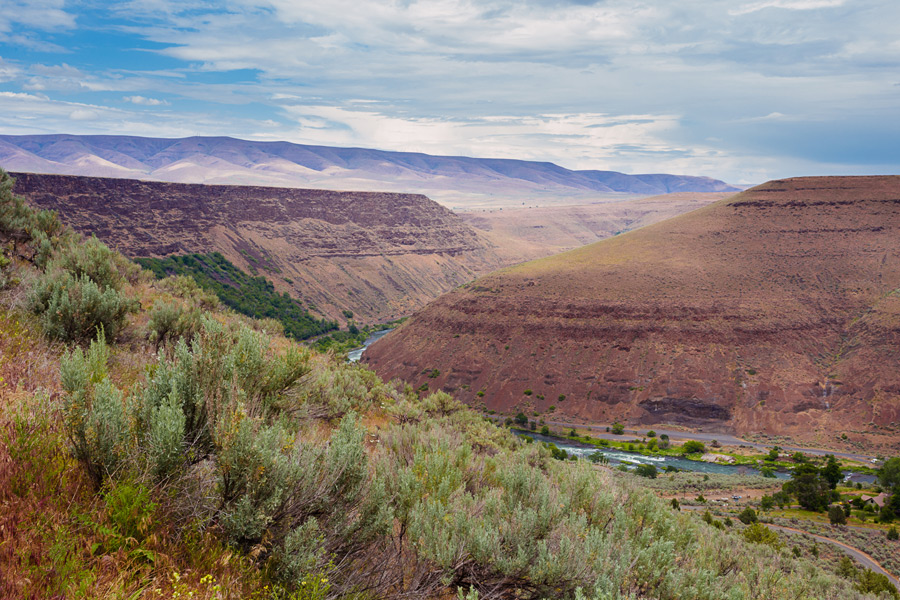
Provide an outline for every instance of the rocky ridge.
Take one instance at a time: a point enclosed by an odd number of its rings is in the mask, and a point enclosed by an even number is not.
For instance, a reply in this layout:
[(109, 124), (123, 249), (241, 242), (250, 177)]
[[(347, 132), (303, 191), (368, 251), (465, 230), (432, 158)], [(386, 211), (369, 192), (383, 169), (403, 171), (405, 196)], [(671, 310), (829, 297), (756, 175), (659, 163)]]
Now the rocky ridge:
[(183, 184), (91, 177), (15, 173), (17, 192), (39, 207), (55, 210), (78, 231), (96, 236), (130, 257), (158, 257), (176, 254), (218, 251), (243, 270), (270, 278), (279, 291), (286, 291), (313, 304), (324, 315), (337, 319), (348, 309), (364, 322), (390, 320), (410, 313), (438, 295), (500, 265), (492, 247), (450, 211), (419, 194), (347, 192), (247, 186)]

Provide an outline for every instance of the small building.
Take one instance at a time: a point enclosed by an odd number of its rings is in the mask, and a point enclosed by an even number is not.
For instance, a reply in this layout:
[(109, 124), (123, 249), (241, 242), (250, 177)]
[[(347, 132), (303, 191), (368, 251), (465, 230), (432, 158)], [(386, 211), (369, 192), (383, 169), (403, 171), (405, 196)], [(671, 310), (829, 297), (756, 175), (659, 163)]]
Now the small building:
[(876, 506), (880, 508), (886, 504), (888, 497), (886, 493), (883, 492), (875, 496), (867, 495), (862, 495), (860, 499), (863, 506), (869, 505)]

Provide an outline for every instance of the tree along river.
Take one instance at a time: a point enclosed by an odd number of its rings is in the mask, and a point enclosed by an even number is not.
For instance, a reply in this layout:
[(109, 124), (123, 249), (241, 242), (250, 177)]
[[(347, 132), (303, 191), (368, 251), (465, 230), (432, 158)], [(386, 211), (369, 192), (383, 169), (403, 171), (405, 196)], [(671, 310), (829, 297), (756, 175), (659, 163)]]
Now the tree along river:
[[(656, 466), (658, 470), (664, 471), (668, 465), (684, 471), (707, 473), (761, 475), (760, 470), (744, 465), (733, 465), (690, 460), (684, 458), (672, 456), (649, 456), (636, 453), (626, 452), (619, 449), (585, 444), (564, 439), (546, 436), (537, 433), (514, 430), (515, 435), (531, 437), (537, 441), (553, 443), (558, 447), (580, 458), (587, 458), (596, 451), (600, 451), (608, 459), (611, 465), (622, 465), (633, 467), (642, 464), (651, 464)], [(876, 479), (872, 476), (867, 474), (860, 474), (845, 470), (845, 480), (856, 482), (870, 483)], [(790, 478), (790, 473), (776, 471), (775, 476), (779, 479), (785, 479)]]

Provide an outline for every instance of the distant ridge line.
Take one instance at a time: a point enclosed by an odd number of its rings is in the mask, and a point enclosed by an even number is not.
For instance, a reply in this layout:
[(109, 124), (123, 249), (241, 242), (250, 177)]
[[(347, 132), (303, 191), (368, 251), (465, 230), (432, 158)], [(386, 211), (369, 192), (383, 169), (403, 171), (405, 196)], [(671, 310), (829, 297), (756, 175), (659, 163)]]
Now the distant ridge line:
[(599, 195), (653, 195), (677, 192), (709, 192), (740, 191), (740, 188), (712, 178), (658, 173), (632, 175), (613, 171), (567, 169), (553, 163), (518, 159), (431, 155), (423, 153), (297, 144), (284, 141), (250, 141), (224, 136), (213, 137), (153, 138), (136, 136), (46, 134), (42, 135), (0, 135), (0, 166), (10, 171), (155, 180), (182, 183), (257, 185), (277, 187), (313, 187), (323, 189), (395, 191), (435, 195), (439, 200), (446, 195), (518, 197), (524, 198)]

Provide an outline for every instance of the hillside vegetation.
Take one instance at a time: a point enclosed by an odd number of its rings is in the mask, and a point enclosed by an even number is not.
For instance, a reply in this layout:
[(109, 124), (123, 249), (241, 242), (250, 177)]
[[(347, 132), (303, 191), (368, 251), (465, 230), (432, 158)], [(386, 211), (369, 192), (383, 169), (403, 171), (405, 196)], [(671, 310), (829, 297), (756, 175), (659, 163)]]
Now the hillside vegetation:
[(284, 334), (299, 341), (339, 328), (336, 322), (323, 319), (315, 319), (303, 305), (286, 293), (279, 294), (275, 290), (274, 285), (263, 277), (252, 277), (239, 269), (218, 252), (206, 254), (194, 254), (161, 258), (137, 258), (135, 262), (154, 273), (160, 279), (175, 275), (191, 276), (203, 289), (213, 292), (224, 304), (242, 314), (256, 318), (269, 318), (277, 320), (284, 326)]
[[(285, 339), (275, 321), (256, 321), (208, 304), (209, 296), (187, 278), (155, 280), (96, 240), (81, 238), (61, 226), (53, 214), (34, 211), (11, 195), (7, 175), (0, 174), (0, 235), (3, 287), (0, 293), (0, 597), (269, 599), (356, 598), (447, 598), (459, 594), (471, 598), (873, 598), (853, 584), (792, 555), (769, 538), (753, 544), (740, 534), (722, 531), (589, 463), (556, 461), (542, 445), (522, 443), (441, 392), (421, 396), (402, 383), (385, 383), (365, 368), (343, 364)], [(161, 319), (160, 305), (178, 318)]]

